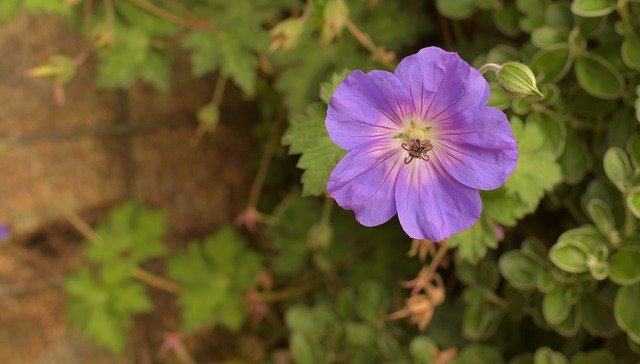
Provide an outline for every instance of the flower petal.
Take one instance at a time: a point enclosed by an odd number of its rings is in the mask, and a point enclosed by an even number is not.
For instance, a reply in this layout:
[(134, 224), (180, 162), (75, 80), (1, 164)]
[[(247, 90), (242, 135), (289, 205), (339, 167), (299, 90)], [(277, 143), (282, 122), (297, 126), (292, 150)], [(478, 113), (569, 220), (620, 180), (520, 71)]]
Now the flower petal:
[(500, 110), (490, 107), (486, 107), (476, 120), (455, 130), (442, 130), (434, 140), (434, 148), (433, 155), (446, 171), (458, 181), (466, 186), (486, 190), (498, 189), (505, 182), (516, 167), (518, 156), (517, 145), (510, 126), (504, 114)]
[(474, 115), (479, 107), (486, 105), (489, 95), (489, 85), (479, 71), (471, 67), (455, 53), (445, 51), (436, 47), (429, 47), (421, 50), (416, 54), (404, 58), (399, 64), (394, 73), (409, 88), (411, 97), (414, 103), (415, 114), (424, 120), (436, 122), (439, 120), (462, 115), (461, 117)]
[(395, 197), (399, 220), (405, 232), (414, 239), (427, 239), (435, 242), (443, 240), (458, 232), (469, 228), (479, 219), (482, 206), (478, 191), (459, 183), (435, 163), (431, 162), (411, 163), (400, 170), (396, 186)]
[(382, 136), (394, 135), (399, 131), (402, 121), (409, 112), (411, 103), (405, 86), (392, 73), (385, 71), (372, 71), (366, 74), (359, 70), (350, 73), (337, 89), (330, 100), (326, 121), (326, 125), (330, 138), (343, 149), (350, 150), (363, 143)]
[(340, 161), (332, 172), (327, 185), (327, 191), (342, 208), (355, 211), (357, 221), (366, 226), (375, 226), (384, 223), (396, 214), (396, 207), (394, 193), (398, 171), (403, 164), (401, 153), (383, 144), (378, 143), (372, 146), (360, 147), (352, 150), (344, 157)]

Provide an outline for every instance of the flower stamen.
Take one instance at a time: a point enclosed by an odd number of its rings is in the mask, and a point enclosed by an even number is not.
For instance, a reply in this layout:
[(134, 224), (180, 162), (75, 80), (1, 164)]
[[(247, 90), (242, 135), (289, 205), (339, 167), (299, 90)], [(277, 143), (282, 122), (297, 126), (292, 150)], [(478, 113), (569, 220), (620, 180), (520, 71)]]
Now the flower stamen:
[(429, 161), (430, 159), (426, 153), (433, 149), (433, 145), (431, 143), (429, 139), (421, 140), (415, 138), (410, 140), (411, 144), (409, 145), (406, 143), (402, 143), (401, 146), (404, 150), (408, 152), (409, 156), (404, 159), (404, 163), (408, 164), (414, 159), (420, 159), (425, 161)]

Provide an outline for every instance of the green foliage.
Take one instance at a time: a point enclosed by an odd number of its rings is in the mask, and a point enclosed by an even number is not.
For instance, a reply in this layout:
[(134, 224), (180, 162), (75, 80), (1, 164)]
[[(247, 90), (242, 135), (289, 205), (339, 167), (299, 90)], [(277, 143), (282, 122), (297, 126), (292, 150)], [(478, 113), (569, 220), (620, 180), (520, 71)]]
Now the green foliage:
[(151, 311), (152, 305), (142, 285), (131, 280), (131, 267), (126, 265), (114, 266), (103, 266), (98, 274), (94, 274), (87, 268), (83, 268), (65, 281), (65, 289), (71, 298), (68, 308), (70, 322), (97, 343), (117, 353), (121, 353), (124, 349), (126, 344), (126, 334), (133, 324), (132, 315), (138, 313)]
[(417, 351), (425, 349), (421, 343), (412, 344), (412, 353), (405, 352), (408, 345), (402, 344), (400, 340), (389, 333), (385, 325), (380, 324), (380, 319), (389, 307), (388, 294), (380, 284), (373, 280), (360, 285), (356, 290), (344, 290), (336, 300), (336, 304), (321, 302), (312, 307), (302, 306), (293, 306), (286, 311), (285, 318), (286, 324), (290, 332), (290, 346), (293, 359), (300, 363), (322, 363), (333, 362), (341, 358), (348, 362), (368, 362), (379, 359), (391, 362), (406, 362), (411, 355), (418, 355)]
[(562, 177), (561, 171), (559, 165), (555, 162), (554, 151), (545, 145), (545, 136), (540, 126), (531, 122), (524, 124), (515, 117), (512, 121), (512, 126), (516, 139), (519, 142), (518, 147), (519, 154), (518, 163), (515, 170), (505, 185), (507, 191), (517, 196), (527, 207), (529, 211), (533, 211), (537, 206), (546, 191), (550, 191), (555, 185), (561, 181)]
[(255, 90), (258, 61), (257, 53), (267, 48), (268, 37), (261, 25), (262, 20), (259, 12), (249, 0), (242, 0), (238, 1), (221, 1), (209, 12), (211, 20), (215, 26), (212, 30), (191, 32), (183, 41), (183, 46), (191, 52), (191, 62), (194, 75), (201, 76), (212, 71), (219, 70), (222, 74), (231, 79), (247, 94), (252, 95)]
[(193, 330), (212, 325), (222, 325), (233, 330), (239, 330), (245, 320), (246, 308), (245, 293), (254, 286), (257, 274), (262, 266), (261, 257), (246, 248), (243, 239), (232, 229), (227, 227), (201, 242), (192, 242), (186, 251), (171, 258), (168, 267), (169, 276), (181, 285), (184, 290), (178, 299), (181, 307), (183, 327), (185, 331)]
[[(289, 128), (282, 139), (282, 143), (289, 146), (289, 154), (302, 154), (296, 166), (304, 170), (302, 177), (303, 195), (312, 195), (317, 196), (326, 191), (326, 183), (332, 170), (340, 159), (344, 156), (345, 152), (333, 143), (329, 137), (324, 124), (327, 104), (313, 103), (307, 108), (306, 112), (292, 119)], [(346, 76), (346, 71), (333, 75), (331, 82), (321, 84), (321, 97), (327, 103), (336, 87)]]
[(166, 253), (166, 247), (162, 241), (166, 228), (166, 215), (161, 211), (147, 210), (138, 203), (128, 202), (112, 210), (109, 214), (109, 219), (98, 225), (95, 230), (99, 237), (99, 242), (88, 247), (87, 256), (91, 262), (102, 264), (109, 264), (113, 262), (129, 262), (134, 266), (147, 260), (159, 257)]
[(165, 215), (160, 211), (148, 210), (136, 203), (128, 202), (112, 210), (108, 219), (96, 228), (97, 239), (87, 250), (87, 256), (90, 263), (82, 267), (65, 281), (65, 290), (70, 296), (69, 309), (69, 318), (71, 323), (99, 344), (115, 352), (122, 352), (126, 346), (127, 332), (133, 324), (132, 314), (151, 311), (152, 306), (143, 285), (134, 281), (132, 277), (134, 268), (139, 264), (162, 255), (167, 251), (161, 239), (165, 232)]
[[(183, 330), (185, 335), (214, 324), (235, 331), (230, 342), (259, 339), (265, 358), (245, 358), (232, 344), (233, 360), (251, 362), (270, 361), (272, 352), (288, 346), (294, 360), (303, 363), (349, 362), (438, 363), (451, 354), (453, 363), (635, 363), (640, 352), (640, 264), (640, 40), (640, 4), (636, 1), (594, 0), (437, 0), (433, 6), (417, 0), (320, 0), (122, 1), (4, 0), (0, 2), (0, 22), (5, 24), (22, 12), (54, 14), (82, 33), (97, 63), (97, 87), (127, 89), (142, 81), (166, 92), (177, 79), (173, 66), (190, 59), (192, 77), (221, 76), (254, 100), (265, 121), (284, 114), (288, 126), (281, 140), (302, 170), (302, 190), (292, 184), (293, 167), (281, 148), (276, 148), (255, 222), (258, 226), (248, 241), (228, 227), (167, 257), (166, 263), (182, 314), (170, 330)], [(445, 256), (439, 271), (446, 285), (444, 302), (436, 306), (424, 336), (398, 321), (387, 321), (389, 314), (400, 311), (409, 293), (398, 288), (426, 264), (405, 256), (410, 242), (395, 219), (377, 228), (360, 227), (351, 214), (315, 197), (324, 195), (329, 174), (345, 153), (329, 139), (324, 122), (332, 94), (350, 70), (393, 69), (402, 57), (432, 43), (457, 52), (471, 64), (520, 62), (534, 72), (512, 74), (512, 89), (526, 76), (526, 87), (537, 87), (545, 97), (512, 98), (498, 84), (505, 81), (487, 74), (491, 87), (490, 104), (506, 112), (518, 143), (519, 157), (516, 169), (504, 186), (492, 191), (480, 191), (484, 209), (476, 225), (448, 239), (453, 257)], [(165, 214), (129, 202), (117, 208), (95, 228), (97, 239), (86, 247), (86, 262), (66, 280), (70, 321), (88, 337), (115, 352), (123, 352), (136, 314), (150, 312), (154, 306), (140, 281), (140, 265), (165, 256)], [(47, 76), (55, 86), (72, 82), (77, 70), (87, 66), (74, 55), (63, 55), (54, 42), (52, 53), (27, 63), (45, 65), (31, 70), (30, 77)], [(227, 100), (217, 86), (216, 96), (194, 113), (204, 131), (215, 133)], [(244, 325), (249, 309), (252, 313), (266, 309), (268, 320), (254, 326)], [(264, 123), (256, 123), (248, 132), (260, 146)], [(262, 270), (260, 292), (255, 291), (258, 272)]]

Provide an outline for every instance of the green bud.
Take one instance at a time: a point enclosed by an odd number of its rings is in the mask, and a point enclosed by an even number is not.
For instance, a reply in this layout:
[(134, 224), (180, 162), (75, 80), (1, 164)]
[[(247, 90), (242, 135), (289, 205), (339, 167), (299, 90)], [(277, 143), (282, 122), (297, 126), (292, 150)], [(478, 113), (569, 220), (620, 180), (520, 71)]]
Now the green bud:
[(537, 88), (535, 76), (531, 70), (524, 64), (517, 62), (509, 62), (500, 66), (500, 68), (497, 72), (497, 79), (501, 89), (511, 96), (518, 98), (530, 95), (536, 95), (541, 99), (545, 97)]
[(333, 230), (331, 226), (325, 223), (317, 223), (310, 228), (308, 235), (308, 241), (309, 247), (313, 250), (326, 250), (330, 245), (333, 234)]
[(305, 21), (298, 18), (289, 18), (291, 19), (286, 19), (277, 24), (269, 33), (272, 39), (272, 42), (269, 48), (269, 52), (274, 52), (280, 48), (287, 50), (295, 47), (299, 42), (304, 29)]
[(220, 116), (220, 112), (218, 107), (214, 102), (210, 102), (198, 110), (197, 117), (200, 124), (205, 131), (211, 131), (215, 130), (219, 122)]
[(340, 35), (349, 18), (349, 9), (344, 0), (330, 0), (325, 4), (324, 15), (324, 23), (322, 31), (322, 36), (323, 42), (327, 44), (331, 42)]

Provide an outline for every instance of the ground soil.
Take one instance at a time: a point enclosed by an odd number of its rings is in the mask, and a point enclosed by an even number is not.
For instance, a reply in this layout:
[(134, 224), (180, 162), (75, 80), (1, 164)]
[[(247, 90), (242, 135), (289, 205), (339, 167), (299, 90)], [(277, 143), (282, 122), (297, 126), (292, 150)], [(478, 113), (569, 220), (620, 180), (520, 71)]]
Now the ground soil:
[[(163, 315), (139, 318), (129, 347), (123, 357), (117, 358), (99, 349), (66, 325), (65, 298), (59, 283), (82, 262), (83, 238), (66, 221), (65, 214), (76, 213), (91, 224), (103, 218), (110, 207), (131, 198), (142, 201), (149, 206), (164, 209), (168, 214), (171, 248), (178, 249), (188, 238), (200, 236), (230, 222), (243, 207), (251, 178), (249, 165), (255, 160), (246, 142), (250, 123), (258, 117), (236, 89), (228, 88), (223, 105), (221, 123), (214, 132), (200, 139), (196, 138), (195, 110), (211, 98), (214, 76), (193, 81), (186, 56), (175, 57), (171, 92), (164, 94), (142, 83), (127, 91), (102, 91), (95, 88), (95, 59), (90, 57), (70, 84), (65, 86), (66, 103), (62, 106), (56, 104), (50, 81), (22, 77), (24, 70), (43, 63), (53, 54), (79, 55), (87, 48), (85, 41), (56, 17), (24, 16), (0, 27), (0, 136), (7, 138), (6, 149), (0, 156), (0, 222), (11, 226), (12, 238), (0, 245), (0, 363), (128, 363), (173, 362), (171, 357), (162, 358), (157, 351), (163, 332), (177, 329), (174, 300), (165, 293), (153, 292), (154, 300)], [(198, 341), (188, 342), (197, 351)], [(162, 264), (148, 268), (161, 271)]]

